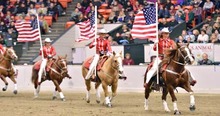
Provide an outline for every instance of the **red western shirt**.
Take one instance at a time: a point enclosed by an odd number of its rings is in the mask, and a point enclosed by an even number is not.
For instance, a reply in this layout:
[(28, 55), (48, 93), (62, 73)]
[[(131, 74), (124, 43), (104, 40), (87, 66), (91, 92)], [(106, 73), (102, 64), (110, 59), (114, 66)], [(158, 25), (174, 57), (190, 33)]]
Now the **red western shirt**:
[(2, 44), (0, 44), (0, 53), (4, 54), (2, 53), (4, 53), (4, 49)]
[[(174, 49), (175, 45), (176, 45), (174, 41), (173, 40), (169, 38), (165, 39), (160, 38), (158, 44), (158, 50), (159, 48), (158, 53), (160, 55), (164, 55), (164, 50), (167, 49)], [(153, 48), (155, 52), (157, 49), (156, 50), (156, 45), (155, 43)]]
[[(43, 46), (43, 52), (44, 58), (47, 58), (49, 55), (54, 56), (56, 55), (56, 52), (54, 47), (52, 46), (48, 47), (48, 48), (45, 46)], [(39, 55), (42, 55), (42, 51), (41, 50)]]
[[(109, 41), (101, 37), (100, 37), (96, 39), (96, 44), (97, 42), (96, 47), (96, 53), (98, 54), (102, 51), (106, 52), (104, 53), (111, 52), (112, 52), (112, 49), (110, 45)], [(95, 45), (94, 44), (95, 40), (93, 40), (93, 41), (89, 46), (89, 48), (93, 48)]]

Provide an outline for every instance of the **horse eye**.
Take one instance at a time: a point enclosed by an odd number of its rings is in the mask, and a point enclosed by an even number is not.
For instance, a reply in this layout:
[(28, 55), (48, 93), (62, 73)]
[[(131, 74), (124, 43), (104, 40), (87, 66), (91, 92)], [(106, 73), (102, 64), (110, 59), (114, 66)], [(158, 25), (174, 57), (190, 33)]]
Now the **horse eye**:
[(116, 63), (117, 61), (118, 60), (113, 61)]

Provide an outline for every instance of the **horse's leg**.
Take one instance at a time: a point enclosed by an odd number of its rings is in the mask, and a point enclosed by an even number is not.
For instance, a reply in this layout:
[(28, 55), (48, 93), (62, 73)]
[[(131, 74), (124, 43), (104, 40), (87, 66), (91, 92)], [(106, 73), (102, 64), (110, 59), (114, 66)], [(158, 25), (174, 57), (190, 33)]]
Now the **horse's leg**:
[(191, 87), (189, 83), (186, 85), (182, 87), (190, 94), (190, 108), (189, 106), (190, 111), (194, 111), (195, 109), (195, 99), (193, 93), (193, 89), (192, 91)]
[(5, 84), (5, 87), (2, 88), (2, 91), (6, 91), (8, 86), (8, 83), (5, 77), (1, 75), (2, 76), (0, 76), (2, 80)]
[(112, 90), (112, 97), (110, 98), (110, 102), (112, 102), (114, 97), (117, 95), (118, 82), (114, 82), (116, 83), (113, 83), (111, 88)]
[(111, 107), (112, 106), (110, 100), (108, 89), (108, 85), (104, 82), (102, 82), (102, 86), (104, 91), (105, 99), (105, 103), (107, 107)]
[(38, 85), (38, 80), (37, 78), (34, 82), (34, 87), (35, 89), (34, 94), (34, 98), (37, 98), (39, 96)]
[(145, 99), (144, 108), (145, 110), (149, 110), (149, 103), (148, 99), (150, 95), (151, 90), (149, 86), (150, 85), (152, 84), (150, 83), (146, 85), (145, 88)]
[(101, 97), (99, 89), (99, 87), (101, 83), (100, 82), (96, 82), (95, 84), (96, 94), (96, 102), (99, 103), (100, 103), (100, 99)]
[(52, 99), (54, 100), (57, 99), (57, 88), (55, 86), (55, 90), (54, 90)]
[(168, 90), (172, 99), (174, 110), (174, 114), (177, 115), (182, 113), (178, 110), (177, 103), (177, 99), (174, 93), (174, 89), (173, 86), (169, 85), (167, 86), (168, 88)]
[(14, 89), (13, 93), (16, 94), (17, 94), (17, 80), (16, 82), (15, 78), (13, 74), (10, 78), (14, 84)]
[(59, 82), (56, 80), (52, 80), (58, 91), (60, 95), (61, 100), (64, 101), (65, 101), (65, 99), (64, 94), (63, 94), (61, 89), (59, 85), (61, 82)]
[(164, 109), (166, 112), (170, 112), (170, 109), (169, 109), (166, 101), (167, 97), (168, 91), (166, 87), (163, 87), (163, 89), (162, 93), (163, 91), (162, 96), (162, 100)]
[(86, 96), (86, 102), (89, 103), (90, 103), (90, 93), (91, 87), (91, 83), (90, 78), (89, 80), (85, 80), (86, 87), (87, 91)]

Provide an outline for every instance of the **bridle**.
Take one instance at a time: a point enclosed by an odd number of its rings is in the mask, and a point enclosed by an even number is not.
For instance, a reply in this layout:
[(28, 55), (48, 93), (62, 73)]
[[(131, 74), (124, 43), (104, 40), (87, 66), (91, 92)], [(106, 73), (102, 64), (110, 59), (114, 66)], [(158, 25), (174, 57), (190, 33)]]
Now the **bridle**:
[[(66, 60), (64, 59), (60, 59), (62, 60), (56, 60), (55, 63), (54, 61), (52, 65), (53, 65), (57, 68), (58, 68), (59, 71), (58, 71), (54, 68), (50, 67), (51, 70), (57, 74), (62, 77), (63, 75), (63, 74), (67, 73), (67, 71)], [(63, 66), (62, 66), (58, 63), (61, 62), (65, 65)]]
[(190, 57), (188, 53), (185, 57), (183, 54), (181, 49), (186, 47), (184, 46), (180, 46), (182, 47), (178, 48), (178, 50), (177, 50), (180, 55), (183, 59), (185, 61), (183, 63), (175, 60), (173, 58), (172, 60), (174, 63), (184, 66), (187, 64), (186, 59)]

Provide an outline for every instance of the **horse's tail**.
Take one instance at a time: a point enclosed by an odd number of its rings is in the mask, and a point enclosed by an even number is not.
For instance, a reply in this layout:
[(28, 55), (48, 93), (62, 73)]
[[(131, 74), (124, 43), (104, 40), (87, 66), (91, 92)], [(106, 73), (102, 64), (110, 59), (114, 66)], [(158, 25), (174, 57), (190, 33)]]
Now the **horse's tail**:
[(34, 66), (32, 69), (32, 78), (31, 79), (32, 83), (35, 83), (36, 79), (38, 79), (38, 71), (34, 69)]

